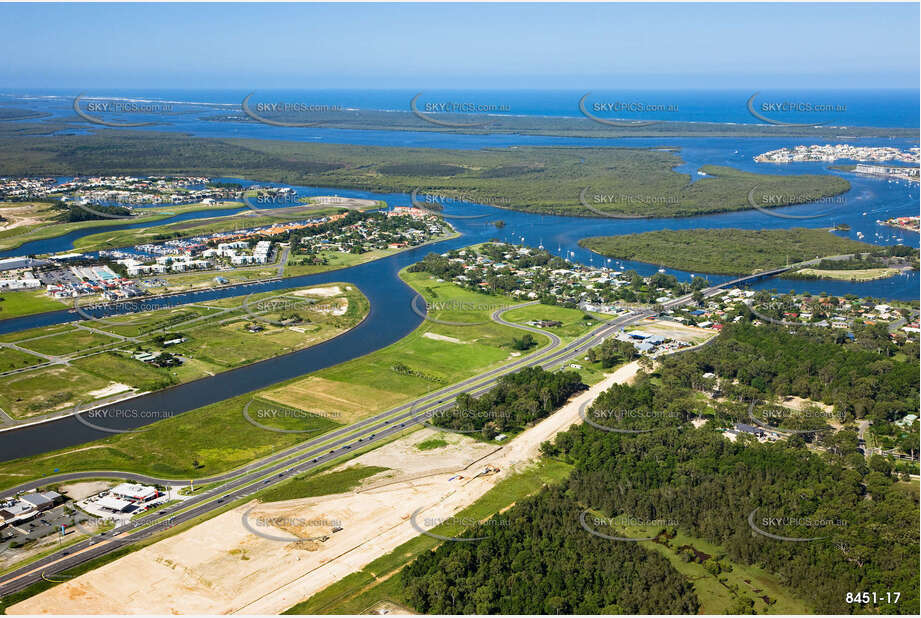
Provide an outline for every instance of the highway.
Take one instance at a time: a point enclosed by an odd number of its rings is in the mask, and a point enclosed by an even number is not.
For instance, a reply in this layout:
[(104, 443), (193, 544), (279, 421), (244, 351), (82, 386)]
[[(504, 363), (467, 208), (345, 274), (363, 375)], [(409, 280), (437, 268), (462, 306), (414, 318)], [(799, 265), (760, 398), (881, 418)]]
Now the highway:
[[(290, 477), (321, 466), (358, 448), (382, 441), (428, 419), (434, 412), (448, 409), (454, 405), (453, 399), (462, 392), (475, 396), (492, 389), (502, 375), (527, 367), (538, 366), (546, 368), (564, 364), (581, 356), (612, 334), (655, 314), (652, 310), (632, 312), (603, 324), (563, 346), (559, 337), (538, 329), (505, 321), (502, 317), (503, 312), (535, 303), (526, 303), (496, 310), (491, 317), (499, 323), (550, 337), (550, 345), (511, 363), (441, 389), (411, 402), (289, 448), (237, 469), (222, 474), (194, 480), (200, 485), (222, 483), (218, 486), (182, 502), (134, 520), (130, 523), (84, 540), (3, 575), (0, 579), (0, 598), (42, 580), (59, 581), (53, 575), (125, 546), (148, 538), (166, 529), (201, 516), (281, 482)], [(22, 484), (3, 492), (2, 497), (60, 482), (94, 478), (115, 478), (153, 484), (175, 484), (178, 479), (164, 479), (122, 471), (86, 471), (54, 475)], [(713, 296), (725, 288), (751, 280), (784, 272), (785, 269), (744, 277), (702, 290), (705, 297)], [(692, 296), (686, 295), (663, 303), (663, 307), (672, 308), (691, 302)]]

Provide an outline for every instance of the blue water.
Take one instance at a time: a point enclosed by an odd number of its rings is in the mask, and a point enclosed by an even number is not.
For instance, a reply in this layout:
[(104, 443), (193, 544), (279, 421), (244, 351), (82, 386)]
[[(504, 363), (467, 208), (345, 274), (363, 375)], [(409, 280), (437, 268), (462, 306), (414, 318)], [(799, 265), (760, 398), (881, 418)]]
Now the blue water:
[[(559, 90), (427, 90), (417, 99), (416, 108), (425, 113), (427, 106), (445, 103), (487, 106), (496, 115), (583, 117), (578, 101), (586, 94), (585, 106), (590, 112), (605, 118), (720, 123), (765, 124), (748, 110), (747, 101), (757, 92), (749, 90), (687, 90), (594, 90), (593, 91)], [(196, 90), (166, 89), (160, 90), (109, 88), (85, 93), (86, 97), (121, 99), (133, 102), (158, 102), (172, 105), (171, 112), (135, 113), (105, 116), (133, 122), (152, 121), (175, 122), (178, 126), (194, 123), (200, 115), (238, 113), (244, 97), (254, 91), (250, 104), (278, 102), (334, 106), (351, 109), (410, 112), (410, 101), (419, 90), (360, 90), (356, 89), (304, 90)], [(767, 89), (759, 91), (753, 102), (756, 111), (774, 120), (793, 123), (825, 124), (831, 126), (918, 127), (919, 92), (915, 90), (791, 90)], [(0, 92), (0, 99), (58, 116), (73, 116), (71, 105), (79, 90), (33, 89), (21, 92)], [(824, 106), (820, 111), (785, 111), (762, 107), (770, 104), (793, 104), (800, 109), (805, 105)], [(596, 105), (618, 106), (616, 111), (596, 110)], [(645, 110), (633, 111), (637, 104), (644, 105)]]
[[(246, 91), (129, 91), (116, 89), (87, 95), (120, 97), (133, 100), (171, 102), (175, 107), (173, 114), (124, 114), (122, 120), (160, 122), (150, 130), (178, 130), (201, 137), (243, 137), (360, 145), (468, 149), (543, 146), (677, 147), (684, 163), (674, 168), (691, 182), (699, 181), (698, 169), (708, 164), (729, 166), (747, 171), (777, 174), (832, 173), (849, 179), (853, 188), (843, 196), (845, 203), (821, 209), (827, 216), (805, 220), (783, 219), (755, 211), (672, 219), (626, 220), (541, 216), (471, 205), (461, 207), (474, 213), (477, 207), (508, 223), (506, 229), (477, 232), (477, 222), (457, 223), (469, 240), (494, 237), (537, 245), (583, 263), (600, 265), (602, 258), (578, 247), (577, 241), (585, 236), (630, 233), (664, 229), (739, 227), (749, 229), (784, 228), (800, 226), (829, 228), (837, 224), (849, 224), (852, 230), (837, 234), (855, 239), (860, 231), (864, 241), (880, 245), (903, 244), (919, 247), (918, 234), (875, 224), (877, 219), (919, 214), (919, 186), (831, 170), (826, 163), (757, 164), (752, 157), (766, 151), (810, 142), (801, 138), (636, 138), (602, 139), (494, 134), (467, 135), (426, 131), (378, 131), (276, 127), (254, 122), (216, 122), (202, 119), (217, 114), (238, 113)], [(835, 125), (888, 126), (917, 126), (918, 91), (764, 92), (756, 100), (809, 101), (845, 105), (847, 112), (836, 112)], [(677, 106), (678, 111), (662, 119), (759, 124), (744, 104), (753, 93), (737, 91), (658, 92), (597, 92), (587, 101), (636, 101)], [(508, 106), (512, 114), (578, 116), (578, 99), (585, 93), (572, 91), (429, 91), (419, 98), (420, 109), (426, 101), (470, 102)], [(407, 111), (415, 91), (258, 91), (252, 101), (294, 101), (373, 109)], [(918, 298), (917, 273), (859, 285), (845, 282), (783, 282), (774, 284), (821, 291), (907, 299)], [(57, 91), (0, 94), (0, 100), (52, 113), (57, 118), (73, 118), (73, 92)], [(0, 257), (71, 250), (75, 239), (92, 232), (149, 226), (155, 224), (126, 224), (107, 228), (92, 228), (0, 253)], [(325, 187), (296, 187), (299, 195), (337, 194), (382, 199), (391, 205), (408, 205), (409, 193), (379, 194)], [(903, 149), (919, 145), (918, 139), (840, 139), (836, 143), (896, 146)], [(794, 215), (815, 214), (817, 206), (805, 205), (775, 210)], [(186, 213), (156, 224), (214, 216), (215, 210), (204, 213)], [(629, 264), (644, 274), (656, 270), (656, 266)], [(692, 273), (676, 273), (686, 280)]]
[[(538, 215), (464, 202), (448, 203), (443, 211), (449, 215), (489, 215), (481, 219), (449, 219), (462, 234), (463, 245), (495, 239), (534, 246), (542, 245), (550, 252), (586, 265), (632, 268), (645, 275), (654, 273), (659, 266), (636, 262), (608, 260), (578, 246), (578, 240), (590, 236), (628, 234), (663, 229), (719, 228), (780, 229), (795, 227), (815, 227), (828, 228), (840, 223), (850, 224), (852, 230), (835, 234), (857, 240), (857, 232), (863, 232), (863, 241), (879, 245), (904, 244), (919, 248), (919, 234), (877, 224), (876, 220), (919, 213), (919, 186), (825, 169), (824, 164), (810, 163), (805, 171), (840, 174), (851, 182), (852, 188), (834, 208), (807, 204), (776, 209), (772, 212), (801, 216), (828, 212), (826, 216), (805, 220), (778, 218), (757, 210), (670, 219), (616, 219)], [(918, 298), (918, 272), (887, 279), (861, 283), (830, 281), (815, 282), (776, 280), (758, 283), (755, 287), (760, 287), (840, 294), (852, 293), (864, 296), (907, 300)], [(164, 221), (154, 223), (130, 224), (80, 230), (59, 237), (27, 243), (17, 249), (0, 253), (0, 257), (71, 251), (75, 239), (95, 232), (162, 225)], [(724, 154), (712, 144), (702, 143), (681, 153), (688, 163), (682, 167), (696, 170), (705, 160), (745, 169), (758, 170), (771, 165), (754, 163), (746, 152)], [(409, 193), (381, 193), (326, 187), (293, 186), (299, 196), (337, 195), (382, 200), (390, 206), (411, 206)], [(236, 212), (241, 209), (223, 209), (216, 211), (185, 213), (165, 221), (189, 220)], [(693, 273), (667, 269), (681, 280), (688, 281)], [(252, 181), (233, 178), (220, 178), (216, 180), (250, 185)], [(487, 222), (503, 220), (507, 225), (500, 230)], [(730, 278), (715, 275), (704, 275), (716, 283)], [(788, 166), (775, 166), (778, 173), (789, 173)], [(261, 183), (284, 186), (279, 183)]]

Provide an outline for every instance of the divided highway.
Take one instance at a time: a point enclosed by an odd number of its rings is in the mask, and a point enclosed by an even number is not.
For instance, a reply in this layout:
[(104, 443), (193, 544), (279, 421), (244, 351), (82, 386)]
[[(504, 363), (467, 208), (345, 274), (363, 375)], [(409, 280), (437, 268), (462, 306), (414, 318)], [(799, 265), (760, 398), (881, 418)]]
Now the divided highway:
[[(319, 467), (358, 448), (382, 441), (414, 425), (425, 422), (434, 412), (448, 409), (454, 405), (453, 399), (462, 392), (476, 396), (493, 388), (502, 375), (527, 367), (538, 366), (548, 368), (564, 364), (580, 357), (607, 337), (628, 326), (656, 314), (652, 310), (632, 312), (603, 324), (586, 334), (562, 346), (560, 338), (548, 332), (504, 320), (501, 314), (512, 309), (536, 303), (526, 303), (494, 311), (492, 318), (496, 322), (549, 337), (550, 345), (511, 363), (433, 392), (414, 401), (294, 446), (232, 471), (195, 480), (199, 485), (222, 484), (199, 495), (58, 551), (0, 577), (0, 597), (13, 593), (41, 580), (60, 581), (54, 575), (125, 546), (148, 538), (168, 528), (224, 507), (230, 502), (247, 497), (297, 474)], [(170, 484), (178, 481), (121, 471), (86, 471), (54, 475), (28, 482), (2, 492), (2, 497), (60, 482), (92, 478), (115, 478), (153, 484)], [(756, 278), (778, 274), (786, 268), (768, 273), (740, 278), (701, 291), (705, 297), (713, 296), (724, 288)], [(672, 308), (691, 302), (691, 294), (663, 303), (664, 308)]]

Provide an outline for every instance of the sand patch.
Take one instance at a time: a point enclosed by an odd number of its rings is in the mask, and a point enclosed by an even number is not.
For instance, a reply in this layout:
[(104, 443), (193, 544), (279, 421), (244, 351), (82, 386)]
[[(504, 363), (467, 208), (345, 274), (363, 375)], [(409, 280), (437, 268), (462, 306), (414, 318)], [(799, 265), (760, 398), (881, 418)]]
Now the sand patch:
[(289, 293), (298, 296), (314, 296), (329, 297), (336, 296), (342, 293), (340, 286), (330, 286), (328, 287), (317, 287), (303, 290), (299, 290)]
[(133, 390), (131, 386), (121, 383), (111, 383), (110, 385), (104, 388), (88, 392), (87, 394), (95, 399), (104, 397), (128, 391)]
[(435, 333), (427, 332), (423, 333), (422, 337), (434, 340), (455, 343), (459, 344), (463, 344), (467, 343), (453, 337), (442, 335)]
[(349, 306), (349, 302), (347, 298), (338, 298), (325, 304), (312, 307), (312, 310), (320, 313), (336, 316), (340, 316), (345, 314)]
[(715, 335), (715, 331), (709, 329), (705, 329), (683, 325), (679, 323), (667, 320), (659, 320), (651, 322), (645, 322), (636, 329), (673, 339), (693, 343), (699, 343)]
[(115, 482), (95, 481), (85, 481), (66, 484), (59, 487), (60, 493), (64, 494), (73, 500), (81, 500), (105, 490), (115, 485)]

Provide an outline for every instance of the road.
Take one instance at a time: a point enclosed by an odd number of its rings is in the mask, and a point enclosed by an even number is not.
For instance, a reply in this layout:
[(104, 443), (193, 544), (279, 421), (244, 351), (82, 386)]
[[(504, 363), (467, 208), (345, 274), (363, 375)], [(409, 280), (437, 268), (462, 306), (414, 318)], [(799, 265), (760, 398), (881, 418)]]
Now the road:
[[(526, 303), (497, 310), (492, 316), (497, 322), (550, 337), (550, 345), (514, 362), (433, 392), (414, 401), (305, 442), (229, 472), (195, 480), (200, 484), (223, 483), (204, 493), (68, 547), (6, 574), (0, 580), (0, 598), (42, 580), (55, 581), (51, 576), (128, 545), (146, 539), (164, 530), (221, 508), (228, 503), (250, 496), (293, 475), (303, 473), (349, 453), (353, 447), (362, 447), (385, 440), (411, 426), (425, 422), (434, 412), (449, 409), (455, 402), (445, 400), (462, 392), (475, 396), (492, 389), (502, 375), (525, 367), (540, 366), (546, 368), (563, 364), (580, 357), (613, 333), (655, 314), (652, 310), (632, 312), (603, 324), (584, 335), (562, 346), (559, 337), (538, 329), (509, 322), (502, 318), (503, 312), (534, 303)], [(32, 481), (4, 491), (1, 497), (59, 482), (95, 478), (116, 478), (154, 484), (176, 483), (176, 479), (164, 479), (122, 471), (87, 471), (55, 475)], [(701, 291), (706, 298), (715, 295), (727, 287), (788, 270), (784, 268), (771, 273), (742, 277)], [(691, 302), (691, 294), (662, 303), (666, 309)]]

